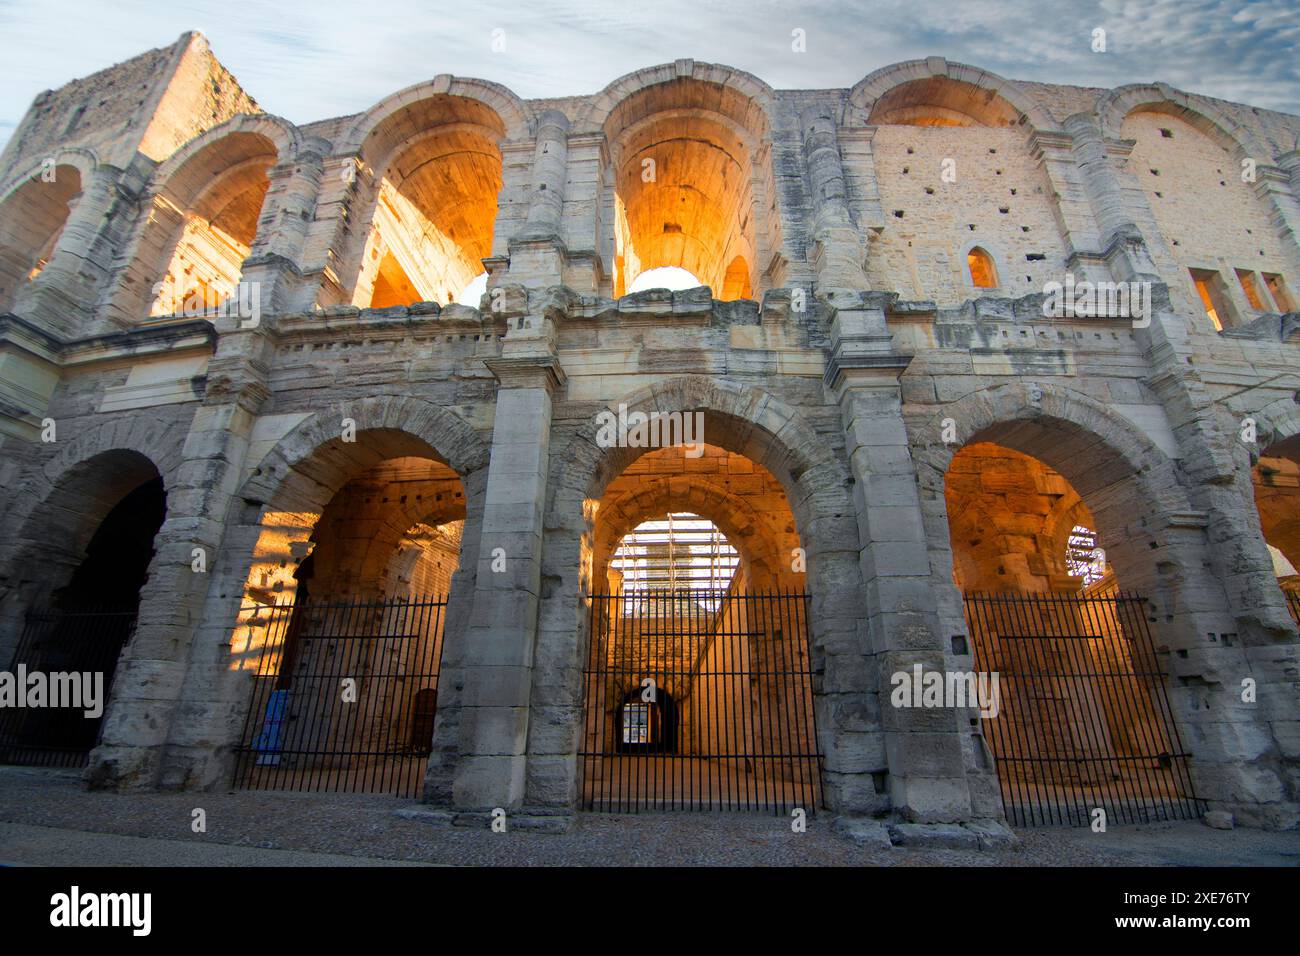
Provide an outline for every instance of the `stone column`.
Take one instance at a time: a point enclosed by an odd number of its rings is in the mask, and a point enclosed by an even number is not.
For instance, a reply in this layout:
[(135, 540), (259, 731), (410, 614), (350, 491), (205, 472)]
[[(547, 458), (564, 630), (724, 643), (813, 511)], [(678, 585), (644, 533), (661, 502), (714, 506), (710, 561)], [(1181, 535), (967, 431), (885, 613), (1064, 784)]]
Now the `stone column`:
[(219, 319), (217, 350), (210, 363), (204, 400), (196, 411), (173, 483), (167, 489), (167, 516), (156, 537), (151, 577), (142, 589), (136, 630), (119, 663), (99, 745), (92, 753), (85, 778), (91, 786), (123, 789), (189, 785), (191, 778), (187, 768), (166, 768), (163, 753), (169, 739), (187, 719), (181, 691), (207, 593), (210, 574), (195, 570), (196, 549), (200, 549), (205, 567), (216, 560), (257, 412), (268, 393), (266, 378), (274, 338), (266, 323), (240, 330), (237, 317)]
[(910, 673), (917, 663), (926, 671), (973, 670), (973, 662), (961, 617), (960, 598), (950, 577), (931, 572), (917, 478), (903, 418), (899, 378), (911, 359), (893, 351), (885, 324), (885, 294), (840, 295), (832, 300), (831, 352), (825, 382), (839, 401), (854, 485), (854, 495), (859, 527), (861, 576), (866, 587), (868, 641), (877, 676), (888, 769), (888, 787), (894, 813), (913, 822), (952, 822), (1001, 816), (997, 790), (982, 738), (965, 731), (969, 713), (955, 709), (895, 707), (890, 703), (893, 673)]
[(810, 259), (818, 278), (818, 288), (823, 291), (833, 289), (865, 289), (867, 285), (863, 268), (866, 256), (862, 238), (854, 224), (848, 206), (844, 171), (836, 138), (836, 124), (827, 108), (810, 108), (801, 115), (804, 158), (808, 173), (813, 206), (813, 221), (810, 231), (813, 247)]
[(270, 184), (261, 209), (256, 237), (241, 270), (241, 285), (251, 288), (263, 312), (285, 313), (310, 310), (315, 289), (308, 285), (298, 264), (305, 247), (324, 173), (324, 159), (329, 146), (322, 141), (309, 141), (296, 156), (288, 157), (268, 171)]
[(561, 285), (567, 254), (561, 232), (567, 174), (567, 118), (557, 110), (546, 110), (538, 120), (538, 130), (533, 158), (532, 179), (525, 224), (509, 241), (509, 281), (529, 286)]
[(1111, 276), (1102, 251), (1104, 245), (1098, 233), (1098, 222), (1094, 215), (1081, 165), (1076, 164), (1075, 141), (1069, 133), (1037, 131), (1031, 137), (1031, 148), (1042, 169), (1056, 198), (1053, 207), (1067, 251), (1067, 268), (1078, 280), (1105, 281)]
[(530, 310), (528, 314), (507, 315), (511, 326), (500, 357), (486, 361), (499, 383), (474, 594), (468, 629), (462, 644), (459, 757), (452, 788), (453, 805), (466, 810), (517, 809), (523, 805), (534, 646), (537, 638), (545, 503), (553, 394), (564, 383), (564, 373), (555, 355), (555, 328), (550, 318)]
[[(1118, 281), (1153, 280), (1157, 278), (1157, 270), (1148, 247), (1133, 217), (1129, 192), (1120, 179), (1113, 161), (1127, 155), (1128, 148), (1120, 143), (1107, 143), (1094, 117), (1087, 114), (1075, 114), (1061, 124), (1073, 141), (1073, 157), (1084, 193), (1091, 208), (1099, 241), (1099, 252), (1110, 267), (1111, 277)], [(1141, 196), (1141, 188), (1131, 184), (1137, 191), (1137, 198)]]

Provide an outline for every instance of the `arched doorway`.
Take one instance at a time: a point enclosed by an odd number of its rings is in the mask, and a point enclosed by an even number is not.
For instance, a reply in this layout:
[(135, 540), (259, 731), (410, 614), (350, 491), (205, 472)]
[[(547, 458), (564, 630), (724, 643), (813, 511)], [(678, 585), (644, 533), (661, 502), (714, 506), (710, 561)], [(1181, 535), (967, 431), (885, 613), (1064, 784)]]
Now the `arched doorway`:
[(352, 441), (334, 441), (316, 449), (280, 487), (263, 514), (235, 636), (236, 668), (252, 672), (253, 681), (235, 773), (237, 785), (247, 788), (392, 793), (410, 797), (419, 793), (432, 746), (449, 597), (460, 562), (467, 499), (460, 476), (427, 444), (406, 432), (380, 428), (358, 431)]
[[(996, 426), (978, 434), (951, 457), (944, 486), (955, 583), (961, 589), (976, 667), (984, 734), (995, 760), (1006, 815), (1015, 825), (1090, 825), (1100, 810), (1111, 823), (1194, 818), (1200, 810), (1166, 689), (1166, 669), (1149, 627), (1147, 601), (1122, 587), (1137, 558), (1124, 526), (1140, 519), (1132, 479), (1110, 467), (1104, 482), (1091, 474), (1086, 462), (1063, 459), (1083, 481), (1084, 494), (1063, 474), (1032, 453), (1049, 446), (1048, 432), (1022, 423), (1017, 428)], [(1119, 562), (1114, 568), (1107, 557), (1112, 545)]]
[(693, 458), (682, 445), (647, 451), (609, 482), (596, 510), (589, 651), (584, 674), (586, 717), (581, 746), (583, 807), (620, 813), (642, 809), (815, 810), (820, 802), (820, 779), (812, 696), (806, 579), (795, 522), (782, 485), (764, 466), (725, 448), (705, 444)]
[(10, 674), (43, 675), (47, 697), (41, 704), (0, 708), (0, 762), (52, 766), (83, 766), (91, 749), (96, 745), (119, 656), (134, 631), (140, 598), (154, 554), (154, 540), (167, 512), (163, 480), (151, 462), (138, 452), (114, 451), (98, 455), (68, 472), (36, 515), (61, 531), (29, 548), (21, 560), (41, 570), (42, 582), (28, 582), (19, 589), (31, 598), (8, 670)]

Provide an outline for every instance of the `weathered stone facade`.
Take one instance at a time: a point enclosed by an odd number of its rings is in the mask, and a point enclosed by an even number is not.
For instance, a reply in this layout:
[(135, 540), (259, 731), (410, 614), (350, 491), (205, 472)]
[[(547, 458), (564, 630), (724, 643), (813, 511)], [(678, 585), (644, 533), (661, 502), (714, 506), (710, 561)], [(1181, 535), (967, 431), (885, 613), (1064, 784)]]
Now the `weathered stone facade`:
[[(936, 823), (999, 817), (997, 780), (979, 729), (966, 711), (888, 707), (889, 674), (912, 667), (973, 669), (958, 586), (1036, 590), (1069, 585), (1050, 548), (1076, 522), (1094, 522), (1118, 581), (1145, 596), (1201, 796), (1249, 824), (1289, 828), (1300, 819), (1300, 649), (1255, 507), (1253, 472), (1267, 488), (1267, 524), (1286, 553), (1300, 422), (1296, 289), (1300, 281), (1300, 119), (1151, 85), (1102, 90), (1015, 82), (937, 57), (880, 68), (850, 90), (780, 91), (729, 67), (684, 60), (624, 76), (596, 95), (529, 102), (490, 82), (443, 75), (389, 97), (363, 114), (299, 126), (261, 112), (196, 35), (38, 98), (0, 159), (0, 485), (0, 658), (11, 654), (25, 613), (67, 582), (100, 522), (127, 491), (161, 475), (167, 509), (87, 779), (101, 787), (225, 787), (250, 694), (245, 657), (261, 638), (246, 605), (291, 594), (309, 553), (319, 580), (395, 596), (417, 576), (449, 593), (437, 718), (424, 798), (466, 809), (572, 808), (577, 800), (589, 594), (619, 536), (657, 510), (708, 515), (736, 542), (751, 578), (808, 588), (823, 797), (831, 811)], [(706, 457), (650, 456), (598, 441), (599, 412), (618, 408), (703, 413)], [(1046, 284), (1075, 280), (1147, 283), (1148, 314), (1044, 318)], [(712, 288), (624, 295), (640, 270), (680, 265)], [(985, 442), (1039, 460), (1032, 468), (1001, 452), (1003, 481), (963, 482)], [(234, 281), (258, 314), (187, 315)], [(459, 569), (393, 557), (419, 539), (443, 557), (460, 545)], [(489, 278), (479, 309), (450, 301), (483, 264)], [(988, 523), (955, 499), (990, 490), (1005, 497)], [(991, 287), (966, 264), (976, 249), (992, 263)], [(384, 498), (394, 467), (406, 468), (402, 500)], [(784, 566), (796, 546), (807, 569)]]

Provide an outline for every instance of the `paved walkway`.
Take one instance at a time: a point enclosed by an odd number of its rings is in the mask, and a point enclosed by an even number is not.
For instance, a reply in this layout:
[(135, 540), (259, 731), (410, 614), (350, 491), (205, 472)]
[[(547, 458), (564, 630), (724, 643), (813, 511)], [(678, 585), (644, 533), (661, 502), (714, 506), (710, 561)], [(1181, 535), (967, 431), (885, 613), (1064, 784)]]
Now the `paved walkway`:
[[(862, 866), (957, 865), (1009, 866), (1244, 865), (1300, 866), (1300, 833), (1267, 833), (1255, 830), (1215, 831), (1198, 822), (1111, 828), (1105, 835), (1085, 830), (1025, 830), (1018, 848), (996, 852), (906, 848), (863, 848), (835, 834), (826, 815), (810, 818), (807, 833), (792, 833), (788, 819), (764, 814), (664, 813), (634, 815), (580, 814), (569, 832), (557, 835), (508, 829), (506, 833), (441, 825), (395, 815), (412, 802), (367, 795), (248, 792), (115, 794), (87, 792), (75, 772), (0, 767), (0, 862), (33, 865), (260, 865), (347, 866), (434, 863), (458, 865), (665, 865)], [(193, 809), (206, 811), (207, 833), (192, 833)]]
[(130, 867), (188, 866), (210, 867), (327, 867), (426, 866), (431, 864), (380, 859), (371, 857), (315, 853), (215, 844), (200, 844), (164, 839), (118, 835), (0, 822), (0, 866), (40, 866), (53, 865), (79, 867), (121, 866)]

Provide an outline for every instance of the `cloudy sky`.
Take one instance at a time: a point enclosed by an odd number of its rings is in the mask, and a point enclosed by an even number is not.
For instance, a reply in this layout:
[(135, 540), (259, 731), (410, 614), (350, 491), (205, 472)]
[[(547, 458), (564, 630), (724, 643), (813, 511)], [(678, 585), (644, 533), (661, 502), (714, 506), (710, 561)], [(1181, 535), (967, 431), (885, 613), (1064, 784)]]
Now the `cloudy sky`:
[[(35, 95), (198, 29), (209, 37), (218, 57), (264, 109), (299, 123), (361, 111), (392, 91), (445, 72), (500, 81), (525, 98), (591, 93), (631, 70), (684, 57), (720, 62), (752, 72), (777, 88), (847, 87), (881, 65), (931, 54), (975, 64), (1012, 78), (1105, 87), (1152, 80), (1231, 100), (1300, 114), (1300, 0), (1065, 0), (815, 0), (535, 0), (531, 3), (473, 0), (320, 0), (267, 4), (225, 0), (56, 0), (0, 0), (0, 142), (7, 140)], [(1106, 53), (1091, 51), (1093, 30), (1106, 30)], [(792, 51), (792, 30), (806, 34), (806, 52)], [(494, 33), (505, 49), (493, 51)]]

